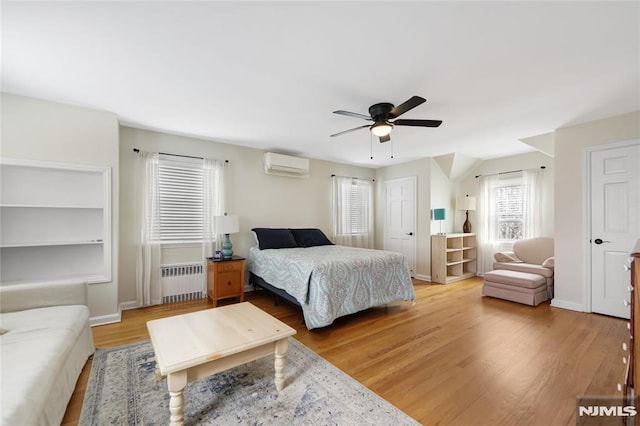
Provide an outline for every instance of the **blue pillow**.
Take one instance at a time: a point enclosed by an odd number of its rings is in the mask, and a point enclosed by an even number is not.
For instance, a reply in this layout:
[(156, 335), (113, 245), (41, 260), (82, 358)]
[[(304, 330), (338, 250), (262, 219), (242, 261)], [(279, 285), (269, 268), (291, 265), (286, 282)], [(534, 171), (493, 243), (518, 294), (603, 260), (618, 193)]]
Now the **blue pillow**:
[(290, 230), (285, 228), (278, 229), (276, 228), (254, 228), (252, 229), (256, 234), (260, 250), (269, 249), (294, 248), (298, 247), (298, 246)]
[(298, 246), (303, 247), (310, 247), (328, 245), (333, 245), (333, 244), (320, 229), (312, 228), (307, 228), (305, 229), (290, 229), (291, 232)]

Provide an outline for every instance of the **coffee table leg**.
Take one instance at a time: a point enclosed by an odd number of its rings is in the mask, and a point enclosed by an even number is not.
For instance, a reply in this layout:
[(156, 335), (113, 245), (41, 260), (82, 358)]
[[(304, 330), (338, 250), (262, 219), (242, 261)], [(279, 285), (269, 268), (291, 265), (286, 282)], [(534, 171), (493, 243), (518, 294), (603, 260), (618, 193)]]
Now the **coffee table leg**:
[(183, 391), (187, 381), (187, 375), (186, 371), (182, 371), (175, 373), (171, 373), (167, 375), (167, 380), (170, 397), (169, 407), (170, 413), (170, 425), (174, 426), (183, 425), (183, 408), (184, 404)]
[(278, 391), (282, 390), (284, 386), (284, 378), (285, 356), (287, 352), (288, 348), (288, 341), (286, 338), (276, 342), (275, 347), (275, 384)]

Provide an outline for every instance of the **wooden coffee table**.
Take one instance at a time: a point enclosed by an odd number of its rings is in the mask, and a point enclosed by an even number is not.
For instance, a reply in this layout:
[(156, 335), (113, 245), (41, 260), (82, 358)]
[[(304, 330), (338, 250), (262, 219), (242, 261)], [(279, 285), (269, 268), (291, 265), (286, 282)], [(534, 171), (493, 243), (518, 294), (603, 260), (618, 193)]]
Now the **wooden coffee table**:
[(170, 398), (170, 425), (183, 425), (183, 390), (188, 382), (200, 379), (271, 354), (275, 353), (275, 385), (278, 392), (284, 388), (284, 377), (285, 357), (288, 347), (287, 338), (297, 331), (248, 302), (244, 302), (187, 314), (149, 321), (147, 326), (155, 353), (156, 363), (160, 373), (167, 376), (167, 381)]

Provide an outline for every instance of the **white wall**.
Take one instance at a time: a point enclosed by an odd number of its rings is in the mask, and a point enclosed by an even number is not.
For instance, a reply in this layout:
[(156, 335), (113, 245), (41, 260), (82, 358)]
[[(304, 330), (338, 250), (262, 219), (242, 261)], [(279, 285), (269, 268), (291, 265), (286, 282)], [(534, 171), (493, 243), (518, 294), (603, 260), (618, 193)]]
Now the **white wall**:
[[(430, 210), (438, 208), (445, 208), (446, 220), (442, 221), (442, 232), (451, 233), (454, 231), (454, 214), (455, 198), (452, 193), (452, 185), (449, 178), (434, 159), (430, 159), (431, 167), (431, 178), (430, 182), (431, 190), (430, 196), (431, 204)], [(440, 232), (441, 226), (440, 221), (434, 221), (432, 220), (430, 224), (430, 231), (432, 235)]]
[(640, 137), (640, 111), (621, 115), (574, 126), (557, 129), (555, 133), (555, 156), (556, 168), (555, 191), (555, 254), (556, 258), (555, 277), (555, 295), (552, 305), (581, 311), (591, 309), (585, 305), (585, 270), (588, 260), (587, 254), (589, 237), (585, 232), (585, 191), (584, 174), (585, 148), (593, 146), (633, 139)]
[[(304, 179), (270, 175), (266, 175), (263, 170), (263, 155), (265, 151), (205, 140), (125, 127), (120, 128), (121, 223), (120, 236), (119, 302), (135, 301), (135, 261), (137, 256), (136, 237), (139, 233), (135, 212), (135, 190), (134, 175), (137, 156), (132, 148), (148, 151), (198, 156), (229, 161), (225, 169), (226, 205), (227, 212), (238, 215), (240, 220), (240, 233), (231, 235), (234, 253), (246, 257), (249, 247), (256, 245), (250, 228), (257, 227), (320, 227), (329, 237), (331, 232), (331, 174), (373, 179), (376, 173), (374, 169), (310, 159), (310, 176)], [(162, 249), (162, 263), (201, 261), (201, 248), (197, 247)]]
[(376, 170), (377, 192), (377, 200), (375, 212), (376, 231), (375, 248), (384, 249), (385, 193), (384, 195), (385, 181), (408, 177), (416, 177), (417, 183), (417, 215), (416, 219), (417, 227), (415, 231), (416, 239), (416, 258), (414, 276), (421, 279), (429, 279), (431, 263), (430, 258), (430, 242), (431, 226), (430, 222), (431, 196), (431, 160), (427, 158), (397, 165), (380, 168)]
[(118, 241), (119, 209), (118, 190), (119, 186), (118, 137), (118, 122), (115, 114), (4, 93), (1, 93), (1, 101), (2, 143), (0, 147), (0, 155), (3, 157), (112, 167), (112, 282), (89, 284), (89, 305), (92, 321), (111, 321), (119, 319), (117, 298), (118, 286)]

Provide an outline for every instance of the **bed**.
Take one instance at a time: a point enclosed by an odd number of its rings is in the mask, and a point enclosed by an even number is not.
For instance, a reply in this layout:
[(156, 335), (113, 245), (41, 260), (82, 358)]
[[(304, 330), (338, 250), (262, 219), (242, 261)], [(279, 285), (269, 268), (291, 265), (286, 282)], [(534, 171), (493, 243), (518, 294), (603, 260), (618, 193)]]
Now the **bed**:
[(247, 263), (251, 282), (293, 302), (302, 308), (306, 326), (310, 329), (328, 326), (337, 318), (373, 307), (393, 302), (416, 300), (406, 258), (401, 253), (333, 245), (319, 229), (292, 229), (254, 228), (259, 246), (250, 248)]

